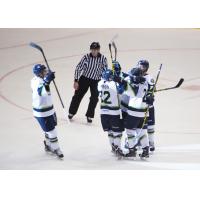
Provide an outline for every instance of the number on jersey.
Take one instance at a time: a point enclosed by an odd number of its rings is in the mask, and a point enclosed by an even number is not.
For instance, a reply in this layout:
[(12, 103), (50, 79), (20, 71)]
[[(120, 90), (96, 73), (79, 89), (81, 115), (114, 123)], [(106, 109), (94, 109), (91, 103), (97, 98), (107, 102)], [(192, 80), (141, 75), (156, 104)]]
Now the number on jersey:
[(102, 103), (108, 104), (112, 104), (112, 102), (110, 100), (110, 96), (111, 96), (109, 91), (104, 91), (102, 95)]

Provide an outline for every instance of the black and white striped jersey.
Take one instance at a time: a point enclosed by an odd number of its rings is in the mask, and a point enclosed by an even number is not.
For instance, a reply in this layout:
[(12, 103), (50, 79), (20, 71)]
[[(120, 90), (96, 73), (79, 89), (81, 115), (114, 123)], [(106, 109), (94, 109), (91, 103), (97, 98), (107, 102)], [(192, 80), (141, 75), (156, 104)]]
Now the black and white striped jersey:
[(103, 55), (99, 53), (100, 54), (96, 57), (93, 57), (91, 53), (84, 55), (83, 57), (77, 66), (76, 66), (74, 79), (77, 80), (79, 80), (80, 77), (83, 76), (90, 79), (95, 80), (100, 80), (102, 75), (102, 73), (107, 67), (107, 58)]

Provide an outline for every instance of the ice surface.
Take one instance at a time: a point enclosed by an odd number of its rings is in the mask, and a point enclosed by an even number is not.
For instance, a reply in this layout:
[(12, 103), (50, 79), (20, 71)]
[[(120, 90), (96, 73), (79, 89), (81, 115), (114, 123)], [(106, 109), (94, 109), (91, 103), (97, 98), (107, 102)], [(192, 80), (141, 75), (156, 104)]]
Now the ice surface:
[[(199, 104), (200, 98), (200, 61), (199, 57), (200, 49), (200, 31), (196, 29), (49, 29), (0, 29), (0, 108), (1, 112), (0, 123), (0, 169), (200, 169), (200, 137), (199, 118), (200, 108)], [(125, 72), (140, 59), (144, 58), (150, 60), (150, 73), (155, 76), (160, 63), (163, 63), (163, 68), (158, 85), (161, 88), (175, 85), (181, 77), (186, 78), (183, 86), (179, 89), (156, 94), (156, 142), (157, 150), (150, 158), (148, 162), (127, 160), (118, 160), (111, 154), (106, 135), (101, 128), (99, 114), (99, 107), (97, 107), (96, 116), (92, 125), (86, 125), (85, 113), (88, 105), (89, 92), (85, 97), (73, 122), (69, 125), (64, 119), (62, 109), (53, 87), (52, 91), (55, 105), (59, 119), (58, 129), (60, 145), (65, 155), (63, 162), (45, 153), (43, 147), (43, 135), (31, 112), (31, 99), (30, 80), (32, 76), (32, 64), (43, 61), (41, 54), (36, 50), (27, 46), (30, 41), (38, 43), (43, 47), (52, 69), (56, 71), (56, 82), (67, 108), (73, 94), (73, 79), (74, 69), (84, 53), (88, 52), (90, 42), (99, 41), (102, 47), (101, 51), (106, 55), (110, 63), (108, 47), (108, 43), (115, 34), (119, 34), (116, 43), (119, 49), (118, 58)]]

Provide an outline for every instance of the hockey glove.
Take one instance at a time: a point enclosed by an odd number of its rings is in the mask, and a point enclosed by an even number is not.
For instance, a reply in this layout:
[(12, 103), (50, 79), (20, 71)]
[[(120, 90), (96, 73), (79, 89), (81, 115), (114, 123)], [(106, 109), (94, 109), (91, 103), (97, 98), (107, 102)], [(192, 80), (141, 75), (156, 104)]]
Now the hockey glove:
[(146, 80), (144, 77), (140, 76), (132, 76), (131, 79), (132, 82), (136, 84), (140, 84), (139, 83), (143, 84)]
[(48, 73), (44, 78), (45, 84), (49, 85), (51, 81), (53, 81), (55, 78), (55, 72), (49, 71)]
[(154, 100), (155, 100), (153, 95), (151, 94), (149, 94), (147, 95), (145, 100), (148, 105), (153, 105)]

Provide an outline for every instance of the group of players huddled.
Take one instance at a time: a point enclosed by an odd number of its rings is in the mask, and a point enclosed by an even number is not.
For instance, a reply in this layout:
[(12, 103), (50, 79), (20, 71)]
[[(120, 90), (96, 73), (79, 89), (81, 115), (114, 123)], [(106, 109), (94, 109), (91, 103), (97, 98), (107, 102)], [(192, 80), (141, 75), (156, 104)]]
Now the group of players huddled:
[[(108, 136), (112, 150), (117, 156), (130, 157), (135, 157), (137, 154), (138, 147), (142, 147), (142, 152), (138, 155), (142, 158), (146, 158), (149, 157), (149, 151), (155, 151), (154, 140), (154, 126), (155, 122), (153, 101), (154, 99), (153, 91), (154, 87), (154, 81), (147, 72), (149, 67), (149, 62), (146, 60), (140, 60), (136, 66), (127, 73), (122, 72), (119, 62), (115, 61), (112, 62), (112, 69), (107, 69), (103, 72), (102, 77), (98, 84), (98, 90), (100, 94), (101, 102), (101, 122), (104, 131), (108, 132)], [(55, 75), (42, 64), (36, 64), (33, 68), (33, 72), (35, 75), (31, 82), (33, 105), (33, 114), (39, 123), (45, 134), (45, 141), (44, 139), (45, 150), (57, 155), (60, 158), (65, 157), (59, 147), (56, 128), (57, 122), (50, 91), (50, 83), (55, 79)], [(127, 135), (127, 139), (123, 149), (122, 145), (122, 137), (124, 132)]]
[[(147, 72), (149, 68), (149, 62), (146, 60), (140, 60), (136, 66), (126, 73), (122, 72), (119, 62), (115, 61), (112, 62), (112, 70), (108, 69), (103, 72), (102, 78), (98, 85), (98, 89), (100, 94), (101, 102), (101, 121), (104, 132), (108, 132), (108, 136), (112, 151), (114, 153), (118, 156), (127, 157), (136, 157), (138, 149), (142, 149), (142, 152), (138, 155), (142, 158), (149, 158), (149, 151), (155, 151), (154, 140), (154, 127), (155, 123), (154, 106), (153, 107), (154, 99), (153, 91), (154, 87), (154, 80)], [(122, 146), (122, 137), (124, 133), (127, 139), (124, 146)]]

